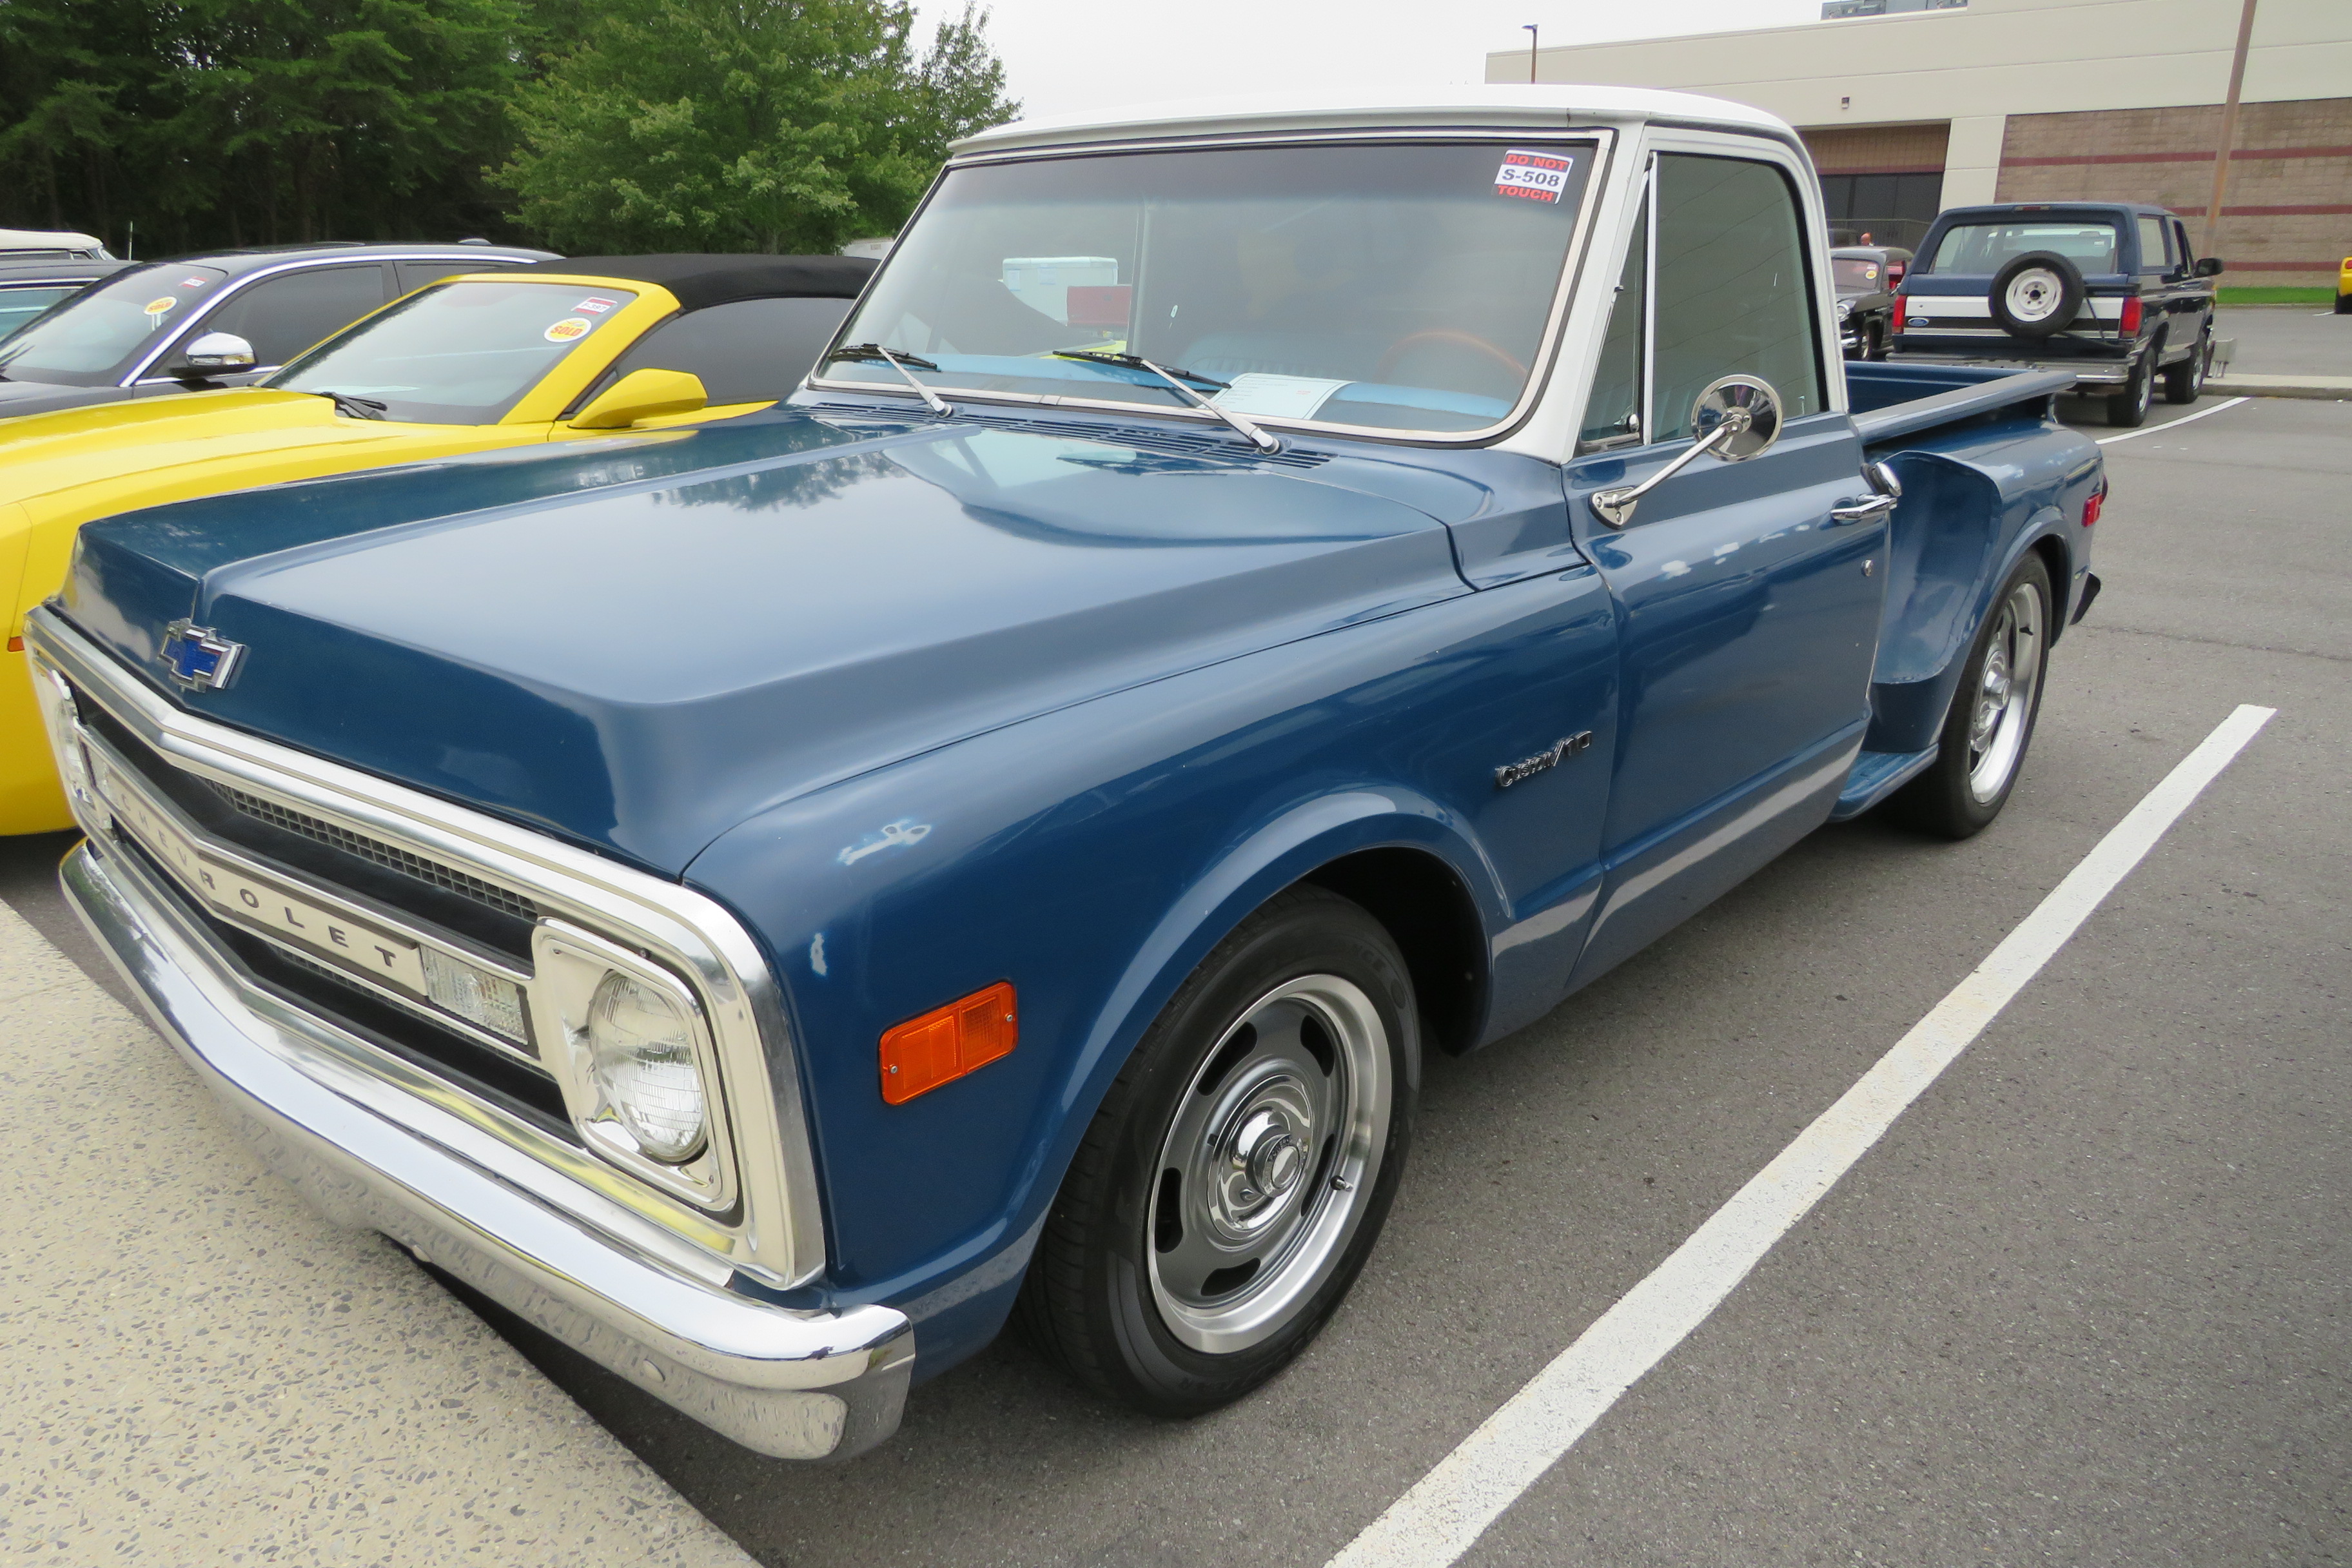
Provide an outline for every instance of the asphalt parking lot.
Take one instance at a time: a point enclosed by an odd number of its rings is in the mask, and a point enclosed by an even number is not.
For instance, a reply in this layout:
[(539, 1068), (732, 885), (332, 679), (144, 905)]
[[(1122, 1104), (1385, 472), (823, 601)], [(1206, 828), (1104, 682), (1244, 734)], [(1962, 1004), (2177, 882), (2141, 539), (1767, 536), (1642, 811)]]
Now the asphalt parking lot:
[[(1463, 1561), (1499, 1563), (2323, 1563), (2352, 1558), (2352, 1068), (2345, 979), (2352, 973), (2352, 403), (2210, 400), (2105, 447), (2115, 492), (2098, 531), (2099, 605), (2058, 646), (2032, 760), (2005, 816), (1969, 843), (1933, 844), (1871, 818), (1827, 829), (1538, 1025), (1470, 1058), (1430, 1063), (1419, 1143), (1386, 1237), (1351, 1301), (1304, 1361), (1253, 1400), (1186, 1425), (1150, 1421), (1092, 1403), (1012, 1340), (918, 1389), (895, 1442), (841, 1468), (801, 1468), (754, 1458), (491, 1311), (501, 1331), (661, 1476), (763, 1563), (1321, 1565), (1685, 1239), (1960, 981), (2164, 775), (2242, 702), (2279, 712), (2055, 959), (1716, 1311), (1507, 1510)], [(88, 955), (46, 881), (58, 841), (8, 846), (0, 893), (75, 956)], [(2352, 331), (2293, 312), (2233, 312), (2321, 363), (2239, 367), (2344, 374)]]

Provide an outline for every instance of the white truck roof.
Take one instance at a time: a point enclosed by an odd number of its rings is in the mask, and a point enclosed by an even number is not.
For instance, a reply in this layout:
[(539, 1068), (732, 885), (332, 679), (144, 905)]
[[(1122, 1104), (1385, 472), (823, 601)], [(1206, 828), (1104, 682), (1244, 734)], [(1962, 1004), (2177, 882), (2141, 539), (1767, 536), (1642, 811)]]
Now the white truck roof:
[(1795, 140), (1786, 121), (1751, 106), (1702, 95), (1658, 89), (1564, 84), (1525, 84), (1345, 93), (1301, 93), (1192, 99), (1139, 105), (1115, 114), (1076, 114), (1016, 121), (955, 142), (954, 153), (991, 153), (1013, 149), (1266, 131), (1446, 127), (1555, 129), (1573, 124), (1628, 124), (1660, 119), (1741, 131), (1761, 131)]
[(103, 243), (95, 237), (76, 231), (39, 231), (26, 229), (0, 228), (0, 257), (11, 252), (53, 252), (85, 253), (103, 257)]

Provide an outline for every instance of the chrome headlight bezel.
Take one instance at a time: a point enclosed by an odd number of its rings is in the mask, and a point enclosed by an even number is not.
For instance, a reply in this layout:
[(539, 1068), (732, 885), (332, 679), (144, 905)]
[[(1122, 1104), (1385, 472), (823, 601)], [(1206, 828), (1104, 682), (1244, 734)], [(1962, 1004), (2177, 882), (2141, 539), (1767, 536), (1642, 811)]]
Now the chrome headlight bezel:
[[(533, 932), (532, 1022), (549, 1068), (555, 1074), (574, 1128), (593, 1152), (633, 1176), (714, 1212), (732, 1207), (737, 1194), (736, 1163), (708, 1012), (695, 990), (666, 967), (571, 923), (543, 918)], [(643, 1149), (598, 1080), (588, 1031), (591, 1007), (600, 984), (617, 973), (659, 994), (685, 1019), (692, 1039), (693, 1061), (704, 1100), (704, 1137), (698, 1151), (677, 1163), (661, 1160)]]

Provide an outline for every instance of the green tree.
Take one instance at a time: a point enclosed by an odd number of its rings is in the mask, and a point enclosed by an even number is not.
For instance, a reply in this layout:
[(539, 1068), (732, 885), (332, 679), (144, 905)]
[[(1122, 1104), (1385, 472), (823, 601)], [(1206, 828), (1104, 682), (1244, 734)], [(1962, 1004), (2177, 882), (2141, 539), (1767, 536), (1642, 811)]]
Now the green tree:
[(1013, 117), (1018, 108), (1003, 98), (1003, 71), (985, 41), (985, 15), (968, 6), (918, 61), (909, 38), (914, 10), (898, 0), (613, 0), (573, 52), (556, 60), (514, 107), (521, 145), (494, 178), (519, 199), (513, 220), (567, 251), (828, 251), (856, 235), (894, 231), (929, 181), (954, 136)]
[(498, 205), (479, 173), (509, 153), (508, 106), (542, 58), (574, 42), (579, 7), (566, 0), (0, 0), (0, 224), (89, 228), (120, 247), (127, 222), (137, 221), (143, 251), (326, 238), (442, 238), (498, 229)]

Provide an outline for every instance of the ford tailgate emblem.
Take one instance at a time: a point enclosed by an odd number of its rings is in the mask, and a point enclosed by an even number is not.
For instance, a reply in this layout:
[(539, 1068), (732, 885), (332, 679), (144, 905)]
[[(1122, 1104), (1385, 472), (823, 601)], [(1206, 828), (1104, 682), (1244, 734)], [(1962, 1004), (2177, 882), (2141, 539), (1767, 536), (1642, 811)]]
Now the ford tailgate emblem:
[(168, 625), (159, 658), (176, 682), (192, 690), (219, 689), (231, 685), (247, 650), (245, 645), (222, 638), (209, 629), (198, 626), (184, 617)]

